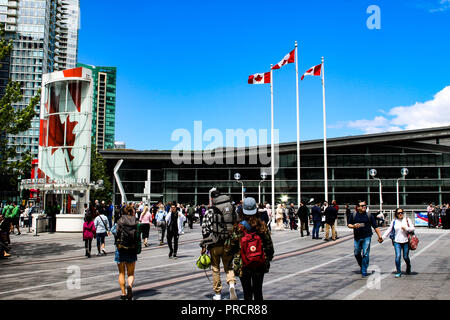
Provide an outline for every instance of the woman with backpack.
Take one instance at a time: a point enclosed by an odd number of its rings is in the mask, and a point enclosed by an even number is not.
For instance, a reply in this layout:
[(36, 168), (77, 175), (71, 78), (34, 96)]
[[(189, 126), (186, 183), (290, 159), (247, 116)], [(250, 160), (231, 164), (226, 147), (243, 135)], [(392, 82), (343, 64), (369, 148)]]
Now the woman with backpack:
[[(135, 269), (135, 264), (137, 260), (137, 255), (139, 252), (139, 244), (138, 221), (135, 215), (135, 212), (131, 205), (128, 205), (123, 212), (124, 213), (120, 218), (117, 223), (116, 249), (115, 254), (115, 262), (117, 263), (119, 272), (119, 283), (121, 290), (121, 300), (132, 300), (133, 296), (132, 289), (135, 277), (134, 275)], [(127, 287), (125, 287), (125, 270), (127, 273)]]
[(83, 225), (83, 239), (85, 243), (85, 248), (86, 252), (85, 257), (86, 255), (89, 259), (90, 258), (91, 254), (92, 241), (93, 239), (96, 235), (96, 229), (91, 215), (87, 215), (84, 220), (86, 220)]
[(161, 235), (160, 242), (160, 246), (164, 244), (164, 237), (166, 229), (166, 222), (165, 220), (167, 213), (165, 210), (164, 205), (161, 204), (159, 207), (159, 210), (157, 211), (155, 216), (156, 226), (158, 229)]
[(397, 208), (395, 211), (395, 218), (390, 225), (381, 238), (385, 239), (390, 236), (394, 247), (395, 253), (395, 257), (396, 273), (395, 278), (400, 278), (402, 274), (401, 269), (401, 254), (403, 250), (403, 257), (407, 266), (406, 271), (407, 275), (411, 274), (411, 264), (409, 256), (409, 243), (408, 234), (414, 232), (415, 228), (412, 222), (408, 217), (404, 217), (403, 209)]
[(145, 206), (139, 220), (141, 224), (141, 227), (142, 237), (144, 240), (144, 246), (147, 247), (148, 245), (148, 241), (150, 228), (150, 224), (152, 220), (152, 216), (148, 206)]
[(263, 284), (264, 274), (268, 272), (270, 268), (270, 262), (273, 258), (274, 253), (274, 249), (270, 234), (266, 224), (256, 217), (257, 209), (256, 202), (254, 198), (249, 197), (244, 199), (243, 208), (243, 220), (239, 223), (235, 224), (231, 238), (231, 252), (234, 256), (234, 272), (240, 279), (243, 288), (245, 300), (263, 300), (262, 288)]

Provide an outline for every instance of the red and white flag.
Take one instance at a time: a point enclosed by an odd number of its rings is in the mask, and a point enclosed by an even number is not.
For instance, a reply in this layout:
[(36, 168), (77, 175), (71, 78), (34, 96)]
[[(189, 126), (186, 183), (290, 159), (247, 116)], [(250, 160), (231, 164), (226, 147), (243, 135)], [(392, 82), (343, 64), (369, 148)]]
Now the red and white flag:
[(270, 83), (271, 81), (271, 76), (270, 72), (265, 72), (267, 73), (259, 73), (252, 75), (249, 76), (248, 80), (248, 84), (261, 84)]
[(313, 67), (306, 71), (306, 72), (301, 78), (302, 81), (306, 75), (320, 76), (321, 74), (321, 64), (318, 65)]
[(295, 49), (288, 54), (278, 63), (272, 67), (272, 70), (279, 69), (286, 64), (293, 63), (295, 62)]

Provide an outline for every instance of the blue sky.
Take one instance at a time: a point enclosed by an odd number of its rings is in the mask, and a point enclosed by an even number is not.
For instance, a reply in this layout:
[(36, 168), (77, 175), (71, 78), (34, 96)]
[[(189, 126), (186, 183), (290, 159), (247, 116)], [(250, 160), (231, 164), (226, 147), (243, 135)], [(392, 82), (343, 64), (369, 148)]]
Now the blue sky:
[[(180, 127), (193, 132), (194, 121), (203, 121), (203, 129), (216, 128), (225, 133), (225, 129), (270, 129), (270, 85), (247, 85), (248, 75), (267, 71), (293, 49), (295, 40), (299, 41), (299, 74), (303, 74), (310, 67), (320, 63), (320, 57), (325, 56), (327, 123), (327, 137), (336, 137), (389, 130), (412, 129), (421, 120), (422, 126), (450, 125), (450, 115), (441, 116), (438, 120), (424, 121), (423, 109), (444, 110), (450, 106), (450, 80), (450, 0), (328, 1), (191, 1), (81, 0), (81, 27), (79, 37), (79, 63), (118, 67), (116, 121), (116, 141), (125, 141), (128, 149), (171, 149), (178, 143), (170, 140), (172, 132)], [(274, 72), (274, 93), (275, 127), (280, 130), (280, 142), (296, 141), (295, 64), (290, 64)], [(300, 83), (300, 114), (301, 140), (323, 139), (322, 90), (320, 77), (308, 77)], [(366, 11), (371, 4), (381, 8), (381, 30), (368, 30), (366, 23), (370, 15)], [(402, 117), (391, 110), (401, 106), (401, 113), (415, 117)]]

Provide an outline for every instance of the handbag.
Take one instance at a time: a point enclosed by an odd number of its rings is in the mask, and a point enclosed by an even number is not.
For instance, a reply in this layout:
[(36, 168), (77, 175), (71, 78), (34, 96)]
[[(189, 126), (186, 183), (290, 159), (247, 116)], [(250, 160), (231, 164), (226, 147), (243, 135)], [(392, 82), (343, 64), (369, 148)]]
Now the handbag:
[(395, 228), (394, 230), (395, 226), (395, 221), (394, 219), (393, 224), (392, 230), (390, 234), (390, 238), (393, 242), (395, 239)]
[(117, 223), (115, 223), (112, 227), (110, 231), (111, 231), (111, 233), (115, 236), (117, 236)]
[[(417, 236), (416, 236), (414, 232), (410, 232), (412, 233), (408, 233), (408, 241), (409, 249), (412, 250), (416, 250), (418, 246), (419, 240)], [(407, 218), (407, 223), (409, 228), (409, 223)]]

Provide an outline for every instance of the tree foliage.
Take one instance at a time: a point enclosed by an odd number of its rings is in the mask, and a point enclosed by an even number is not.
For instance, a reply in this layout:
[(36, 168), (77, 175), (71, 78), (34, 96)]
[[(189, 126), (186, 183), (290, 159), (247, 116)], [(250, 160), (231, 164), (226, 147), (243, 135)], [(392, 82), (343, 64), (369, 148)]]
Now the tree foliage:
[(106, 162), (102, 156), (97, 152), (94, 144), (92, 144), (91, 151), (91, 171), (90, 178), (91, 182), (96, 182), (102, 179), (104, 184), (104, 189), (95, 190), (91, 190), (90, 196), (90, 200), (94, 201), (95, 200), (103, 201), (108, 202), (112, 199), (112, 184), (111, 177), (108, 176)]
[[(21, 83), (9, 81), (3, 95), (0, 99), (0, 188), (6, 190), (16, 189), (17, 185), (18, 176), (26, 177), (30, 176), (32, 156), (29, 152), (22, 153), (21, 159), (17, 161), (7, 161), (13, 158), (17, 155), (15, 146), (8, 146), (7, 134), (16, 135), (30, 129), (32, 119), (36, 116), (35, 107), (40, 103), (40, 89), (36, 96), (32, 98), (26, 107), (16, 110), (13, 105), (23, 100), (23, 95), (20, 84)], [(13, 45), (12, 40), (6, 40), (5, 37), (4, 25), (0, 25), (0, 61), (6, 58), (10, 55)]]

